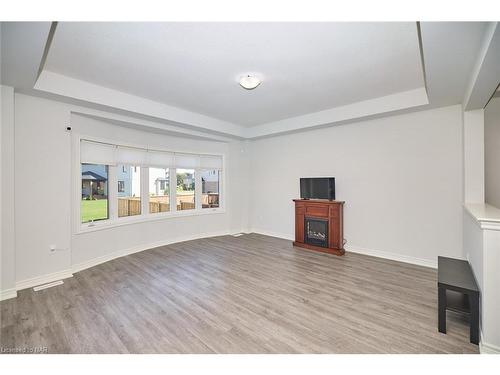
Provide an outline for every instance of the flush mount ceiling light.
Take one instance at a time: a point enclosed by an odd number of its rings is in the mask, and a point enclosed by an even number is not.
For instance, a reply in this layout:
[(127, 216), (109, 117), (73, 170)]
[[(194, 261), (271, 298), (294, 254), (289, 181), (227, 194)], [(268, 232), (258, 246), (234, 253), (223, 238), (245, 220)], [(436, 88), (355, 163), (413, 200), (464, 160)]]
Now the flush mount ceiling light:
[(249, 90), (255, 89), (256, 87), (260, 85), (261, 81), (260, 79), (254, 76), (249, 75), (245, 75), (247, 76), (243, 76), (240, 80), (239, 83), (244, 89)]

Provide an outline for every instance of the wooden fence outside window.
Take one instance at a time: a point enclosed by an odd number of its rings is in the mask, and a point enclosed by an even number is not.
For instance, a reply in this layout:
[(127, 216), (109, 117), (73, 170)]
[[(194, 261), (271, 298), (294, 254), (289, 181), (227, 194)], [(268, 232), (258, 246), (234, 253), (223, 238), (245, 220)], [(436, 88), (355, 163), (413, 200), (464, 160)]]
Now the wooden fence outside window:
[[(141, 214), (141, 202), (140, 197), (118, 197), (118, 217), (132, 216)], [(151, 196), (149, 203), (149, 213), (170, 212), (169, 196)], [(194, 194), (192, 195), (181, 195), (177, 196), (177, 211), (195, 209)], [(206, 204), (202, 204), (204, 208), (209, 206), (214, 207), (218, 207), (218, 199), (217, 202), (217, 206), (208, 204), (208, 197), (203, 197), (203, 200), (207, 200)]]

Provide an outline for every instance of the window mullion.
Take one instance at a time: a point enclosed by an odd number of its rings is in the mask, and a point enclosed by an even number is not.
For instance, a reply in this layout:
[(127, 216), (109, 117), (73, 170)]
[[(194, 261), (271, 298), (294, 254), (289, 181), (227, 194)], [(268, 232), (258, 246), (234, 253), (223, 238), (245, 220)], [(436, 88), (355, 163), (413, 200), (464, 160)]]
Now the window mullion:
[(218, 190), (219, 198), (218, 196), (219, 202), (219, 208), (223, 208), (224, 206), (223, 201), (224, 203), (223, 197), (224, 199), (224, 194), (223, 183), (224, 183), (223, 179), (223, 175), (222, 170), (217, 170), (218, 178)]
[(195, 171), (195, 209), (197, 210), (201, 210), (202, 206), (202, 185), (201, 174), (201, 170), (197, 169)]
[(141, 211), (142, 215), (149, 215), (149, 168), (147, 167), (141, 167)]
[(109, 181), (108, 190), (108, 196), (109, 218), (111, 220), (116, 220), (118, 217), (118, 185), (117, 170), (117, 166), (110, 165), (108, 168), (108, 177)]
[(170, 168), (169, 171), (169, 175), (170, 197), (170, 211), (172, 212), (176, 212), (177, 210), (177, 177), (176, 168)]

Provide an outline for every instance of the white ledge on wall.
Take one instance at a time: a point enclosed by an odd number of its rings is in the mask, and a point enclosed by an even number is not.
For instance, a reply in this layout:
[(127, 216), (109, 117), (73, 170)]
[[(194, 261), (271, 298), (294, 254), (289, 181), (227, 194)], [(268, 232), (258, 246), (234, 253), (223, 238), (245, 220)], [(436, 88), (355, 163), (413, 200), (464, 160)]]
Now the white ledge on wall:
[(111, 229), (125, 225), (145, 223), (153, 221), (166, 220), (175, 218), (179, 218), (191, 216), (198, 216), (216, 214), (222, 214), (226, 213), (225, 208), (222, 207), (218, 208), (208, 208), (196, 209), (181, 211), (176, 211), (160, 213), (132, 216), (120, 218), (113, 220), (105, 220), (96, 222), (94, 225), (84, 224), (80, 225), (74, 233), (76, 235), (102, 230)]
[(482, 229), (493, 230), (500, 230), (500, 209), (488, 204), (482, 203), (465, 203), (464, 206), (466, 210), (476, 221)]
[(497, 268), (500, 263), (500, 209), (485, 203), (466, 203), (463, 208), (467, 214), (464, 218), (464, 251), (471, 265), (481, 292), (481, 336), (480, 353), (500, 353), (500, 326), (498, 322), (498, 316), (500, 316), (500, 288), (500, 275)]

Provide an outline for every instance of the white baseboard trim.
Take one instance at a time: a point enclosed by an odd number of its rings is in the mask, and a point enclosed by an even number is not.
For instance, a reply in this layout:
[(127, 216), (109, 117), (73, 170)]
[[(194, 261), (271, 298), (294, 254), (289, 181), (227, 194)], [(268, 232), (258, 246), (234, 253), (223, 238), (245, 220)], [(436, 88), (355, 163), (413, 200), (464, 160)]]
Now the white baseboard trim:
[(480, 337), (479, 350), (480, 354), (500, 354), (500, 347), (492, 344), (487, 343), (484, 341), (484, 337), (482, 331), (480, 333)]
[(295, 236), (286, 234), (274, 232), (269, 231), (256, 228), (254, 228), (248, 233), (254, 233), (269, 236), (283, 239), (287, 240), (294, 241), (294, 237)]
[(500, 347), (486, 343), (484, 343), (481, 341), (479, 345), (479, 348), (480, 354), (500, 354)]
[[(426, 259), (413, 257), (400, 254), (376, 250), (364, 248), (356, 246), (346, 246), (345, 249), (346, 251), (375, 257), (397, 261), (437, 269), (437, 260), (433, 261)], [(292, 241), (294, 240), (294, 236), (281, 233), (272, 232), (255, 228), (251, 231), (255, 233), (275, 237)]]
[(376, 250), (364, 248), (356, 246), (346, 246), (345, 251), (366, 255), (386, 259), (417, 265), (432, 268), (437, 269), (437, 259), (434, 261), (426, 259), (409, 256), (395, 253)]
[(230, 231), (221, 231), (219, 232), (197, 234), (173, 239), (169, 239), (147, 244), (137, 246), (117, 251), (73, 265), (71, 270), (74, 273), (84, 270), (117, 258), (154, 248), (187, 241), (218, 236), (229, 235)]
[(70, 269), (68, 269), (44, 275), (16, 282), (16, 289), (17, 291), (56, 281), (68, 278), (73, 276), (73, 275)]
[(12, 288), (8, 289), (0, 291), (0, 301), (18, 297), (17, 296), (17, 292), (15, 288)]

